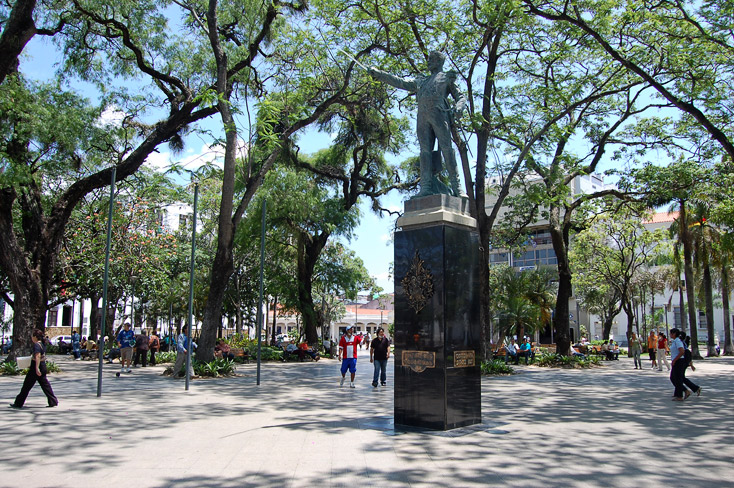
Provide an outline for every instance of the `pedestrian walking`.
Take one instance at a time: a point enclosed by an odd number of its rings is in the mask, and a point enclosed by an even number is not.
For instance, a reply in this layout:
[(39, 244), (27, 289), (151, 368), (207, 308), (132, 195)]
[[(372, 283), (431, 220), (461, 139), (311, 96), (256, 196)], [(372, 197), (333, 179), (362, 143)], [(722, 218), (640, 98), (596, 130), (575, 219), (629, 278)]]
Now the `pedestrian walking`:
[[(680, 338), (683, 342), (685, 349), (684, 355), (685, 367), (683, 373), (683, 382), (684, 386), (688, 388), (691, 392), (695, 392), (697, 396), (700, 396), (702, 392), (702, 388), (694, 383), (686, 377), (686, 370), (689, 366), (695, 373), (695, 367), (692, 362), (692, 354), (690, 350), (690, 338), (685, 333), (681, 331), (680, 334)], [(685, 395), (685, 399), (691, 394), (689, 393)]]
[[(187, 337), (188, 326), (184, 325), (177, 339), (177, 355), (173, 373), (174, 378), (178, 376), (186, 361), (186, 356), (190, 347), (193, 345), (195, 348), (196, 344), (192, 342), (188, 336)], [(191, 364), (188, 371), (190, 378), (194, 376)]]
[(648, 352), (651, 362), (652, 369), (657, 367), (656, 357), (657, 353), (657, 343), (658, 339), (654, 331), (651, 330), (649, 335), (647, 339), (647, 346)]
[(629, 348), (630, 352), (633, 356), (635, 369), (642, 369), (642, 365), (640, 356), (641, 354), (641, 344), (639, 339), (634, 332), (631, 335), (629, 343)]
[(149, 347), (149, 339), (146, 332), (144, 328), (141, 329), (141, 333), (136, 336), (135, 343), (135, 353), (133, 365), (137, 367), (138, 363), (141, 362), (143, 367), (147, 367), (147, 362)]
[[(120, 330), (117, 337), (117, 341), (120, 349), (121, 373), (124, 372), (131, 373), (131, 366), (133, 355), (133, 347), (135, 343), (135, 334), (130, 328), (130, 323), (125, 323), (122, 330)], [(125, 368), (125, 364), (127, 364), (127, 368)]]
[(58, 401), (47, 378), (47, 373), (46, 358), (45, 354), (46, 348), (43, 341), (44, 335), (41, 330), (35, 329), (32, 334), (32, 357), (31, 364), (25, 378), (20, 392), (15, 399), (14, 403), (9, 404), (13, 408), (22, 408), (32, 387), (38, 382), (47, 398), (48, 407), (54, 407), (58, 405)]
[(150, 361), (151, 366), (156, 364), (156, 355), (160, 348), (160, 339), (157, 335), (155, 329), (151, 334), (149, 339)]
[(662, 372), (662, 368), (663, 362), (669, 372), (672, 369), (668, 363), (667, 358), (668, 347), (669, 348), (667, 339), (664, 333), (660, 333), (658, 336), (657, 353), (657, 358), (658, 370)]
[(338, 358), (342, 362), (341, 367), (341, 373), (342, 377), (340, 382), (340, 386), (343, 386), (347, 370), (350, 370), (350, 388), (355, 388), (354, 382), (355, 378), (357, 359), (357, 347), (361, 342), (361, 337), (353, 334), (353, 326), (348, 325), (345, 333), (340, 340)]
[(672, 364), (670, 379), (674, 387), (673, 401), (684, 401), (684, 392), (686, 399), (690, 394), (684, 387), (685, 370), (686, 366), (685, 361), (685, 345), (679, 337), (680, 331), (676, 328), (670, 329), (670, 334), (673, 339), (670, 345)]
[(374, 372), (372, 386), (376, 388), (378, 385), (377, 381), (379, 376), (381, 385), (386, 387), (386, 374), (387, 364), (390, 354), (390, 340), (385, 337), (384, 329), (381, 327), (377, 329), (376, 336), (371, 342), (370, 347), (370, 362), (374, 364)]
[(72, 349), (75, 360), (81, 360), (81, 337), (78, 331), (74, 331), (71, 338), (72, 344)]

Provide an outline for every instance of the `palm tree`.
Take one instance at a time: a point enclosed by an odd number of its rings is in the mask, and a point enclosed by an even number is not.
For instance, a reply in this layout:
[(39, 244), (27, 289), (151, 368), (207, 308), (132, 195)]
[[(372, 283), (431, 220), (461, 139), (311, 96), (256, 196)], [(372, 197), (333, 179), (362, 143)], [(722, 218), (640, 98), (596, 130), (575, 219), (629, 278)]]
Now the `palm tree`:
[(490, 272), (490, 279), (495, 290), (495, 297), (493, 306), (496, 319), (501, 336), (516, 335), (519, 339), (543, 329), (550, 321), (555, 297), (551, 283), (553, 273), (547, 270), (518, 271), (507, 266), (493, 268)]
[(705, 306), (705, 311), (707, 326), (707, 355), (710, 357), (717, 356), (715, 344), (714, 310), (713, 301), (713, 280), (711, 270), (711, 255), (713, 248), (712, 244), (714, 231), (707, 221), (708, 214), (708, 210), (705, 204), (698, 202), (693, 213), (693, 222), (689, 224), (694, 250), (694, 264), (702, 271), (702, 283)]
[(669, 212), (673, 212), (676, 206), (679, 213), (678, 217), (671, 226), (671, 231), (674, 231), (677, 236), (683, 251), (683, 264), (688, 317), (689, 329), (689, 335), (691, 339), (691, 351), (693, 359), (702, 359), (698, 346), (696, 303), (695, 294), (693, 262), (693, 240), (689, 229), (688, 202), (686, 198), (678, 198)]

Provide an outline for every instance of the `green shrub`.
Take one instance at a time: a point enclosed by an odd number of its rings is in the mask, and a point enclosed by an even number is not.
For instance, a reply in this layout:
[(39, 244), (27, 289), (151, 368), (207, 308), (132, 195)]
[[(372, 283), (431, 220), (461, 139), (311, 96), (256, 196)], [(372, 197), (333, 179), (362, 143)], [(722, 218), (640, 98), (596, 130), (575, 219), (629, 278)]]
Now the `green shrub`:
[(553, 353), (551, 354), (543, 354), (539, 356), (536, 356), (535, 364), (540, 367), (563, 368), (588, 368), (600, 364), (600, 358), (595, 356), (588, 356), (584, 359), (577, 356), (567, 356)]
[[(0, 374), (7, 375), (27, 375), (29, 368), (19, 369), (15, 361), (7, 361), (0, 365)], [(47, 373), (57, 373), (62, 371), (55, 363), (51, 361), (46, 362)]]
[(47, 361), (46, 364), (48, 374), (49, 373), (54, 373), (61, 372), (61, 370), (55, 363), (51, 361)]
[(496, 359), (488, 361), (482, 361), (480, 368), (482, 374), (489, 375), (493, 375), (514, 374), (515, 370), (510, 366), (500, 359)]
[(21, 374), (21, 370), (18, 367), (16, 361), (6, 361), (0, 365), (0, 373), (4, 375), (17, 375)]
[(219, 358), (207, 363), (200, 362), (195, 360), (193, 364), (193, 369), (195, 374), (201, 376), (213, 377), (222, 376), (229, 376), (233, 375), (235, 370), (234, 361)]
[(168, 363), (175, 362), (177, 354), (176, 352), (157, 352), (155, 358), (156, 356), (156, 362), (159, 363)]

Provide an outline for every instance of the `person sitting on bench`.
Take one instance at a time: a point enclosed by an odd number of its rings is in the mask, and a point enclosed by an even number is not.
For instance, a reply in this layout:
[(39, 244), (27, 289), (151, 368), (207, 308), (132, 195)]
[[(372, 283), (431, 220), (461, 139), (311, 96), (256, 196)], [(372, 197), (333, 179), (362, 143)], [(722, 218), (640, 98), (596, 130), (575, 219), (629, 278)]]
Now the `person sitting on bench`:
[(580, 358), (585, 360), (586, 358), (586, 356), (580, 352), (573, 346), (575, 345), (571, 345), (570, 348), (570, 356), (573, 357), (580, 357)]
[(234, 360), (235, 356), (231, 351), (231, 347), (223, 340), (219, 340), (214, 350), (216, 358), (228, 359), (229, 360)]
[(510, 339), (510, 344), (507, 344), (504, 346), (507, 354), (505, 356), (505, 362), (506, 364), (511, 357), (515, 364), (519, 364), (518, 347), (514, 339)]
[(525, 363), (527, 364), (530, 359), (534, 360), (535, 355), (533, 351), (532, 344), (529, 337), (520, 345), (519, 357), (525, 357)]

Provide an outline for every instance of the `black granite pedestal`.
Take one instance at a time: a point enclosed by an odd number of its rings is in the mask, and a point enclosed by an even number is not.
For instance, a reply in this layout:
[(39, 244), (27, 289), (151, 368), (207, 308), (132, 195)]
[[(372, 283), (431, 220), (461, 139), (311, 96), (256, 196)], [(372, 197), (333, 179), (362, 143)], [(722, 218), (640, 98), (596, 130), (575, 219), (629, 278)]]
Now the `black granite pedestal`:
[(479, 238), (468, 213), (466, 200), (444, 195), (435, 195), (406, 201), (406, 212), (397, 223), (401, 230), (395, 233), (395, 398), (394, 407), (396, 424), (445, 430), (481, 423), (481, 388), (479, 362), (480, 342), (479, 305)]

